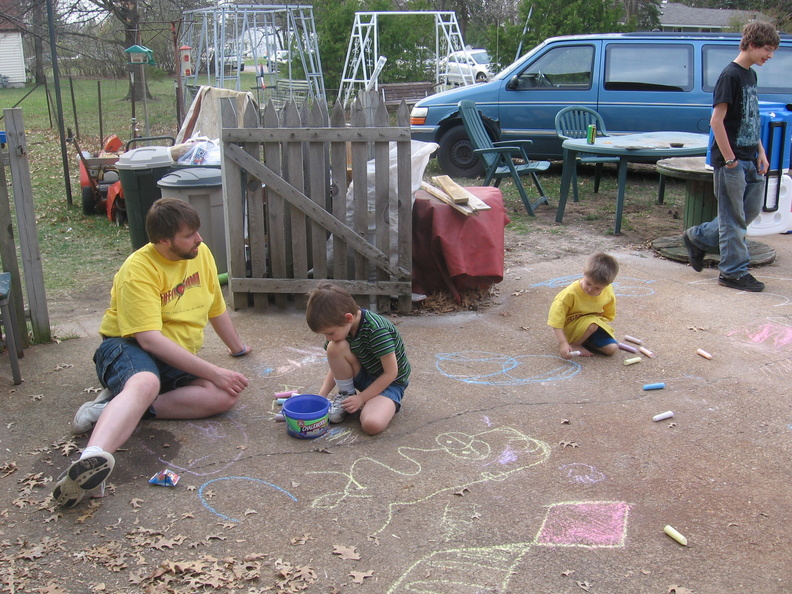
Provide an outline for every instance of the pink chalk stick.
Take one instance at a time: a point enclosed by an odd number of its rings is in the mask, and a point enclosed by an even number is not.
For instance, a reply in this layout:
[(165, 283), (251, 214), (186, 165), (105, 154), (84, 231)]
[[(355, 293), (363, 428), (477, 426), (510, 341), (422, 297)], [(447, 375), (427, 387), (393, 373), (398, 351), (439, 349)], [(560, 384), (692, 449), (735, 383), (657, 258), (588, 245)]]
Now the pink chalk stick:
[(275, 393), (274, 396), (275, 399), (282, 398), (289, 398), (294, 395), (296, 395), (299, 393), (295, 390), (290, 391)]

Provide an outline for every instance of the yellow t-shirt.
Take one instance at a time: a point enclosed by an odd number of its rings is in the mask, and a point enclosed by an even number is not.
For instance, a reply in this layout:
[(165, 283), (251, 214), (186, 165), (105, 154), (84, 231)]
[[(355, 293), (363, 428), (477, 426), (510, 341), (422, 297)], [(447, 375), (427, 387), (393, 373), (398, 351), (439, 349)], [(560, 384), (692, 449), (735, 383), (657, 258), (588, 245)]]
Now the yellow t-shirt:
[(595, 323), (614, 338), (614, 331), (608, 323), (614, 319), (616, 314), (616, 302), (612, 284), (605, 287), (599, 296), (594, 297), (585, 293), (577, 280), (575, 281), (560, 292), (552, 302), (548, 316), (548, 325), (554, 328), (563, 328), (568, 342), (573, 343), (580, 340), (591, 323)]
[(206, 245), (201, 244), (197, 257), (191, 260), (170, 261), (160, 255), (150, 242), (129, 256), (114, 277), (110, 305), (103, 317), (99, 330), (102, 335), (116, 337), (129, 337), (139, 332), (157, 330), (192, 353), (198, 352), (203, 344), (205, 327), (209, 319), (222, 314), (226, 308), (218, 278), (214, 258)]

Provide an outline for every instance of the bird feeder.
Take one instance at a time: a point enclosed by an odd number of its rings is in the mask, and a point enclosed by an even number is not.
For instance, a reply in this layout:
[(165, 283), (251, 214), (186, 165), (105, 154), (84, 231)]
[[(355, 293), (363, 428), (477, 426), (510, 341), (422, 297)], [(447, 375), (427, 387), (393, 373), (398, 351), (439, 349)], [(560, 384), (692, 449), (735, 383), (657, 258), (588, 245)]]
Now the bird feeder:
[(124, 52), (128, 54), (128, 64), (141, 64), (156, 65), (153, 56), (153, 50), (140, 45), (134, 45), (125, 49)]
[(183, 77), (188, 77), (192, 76), (191, 51), (192, 47), (185, 45), (179, 48), (181, 75)]

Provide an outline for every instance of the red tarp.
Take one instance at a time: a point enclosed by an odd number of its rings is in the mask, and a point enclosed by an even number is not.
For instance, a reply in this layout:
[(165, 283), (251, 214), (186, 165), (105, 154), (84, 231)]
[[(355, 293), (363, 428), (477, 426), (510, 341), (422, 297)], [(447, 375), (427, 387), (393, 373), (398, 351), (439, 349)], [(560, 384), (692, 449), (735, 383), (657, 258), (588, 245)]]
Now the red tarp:
[(413, 272), (412, 289), (414, 293), (427, 294), (443, 291), (451, 292), (458, 303), (462, 303), (459, 291), (488, 287), (503, 280), (504, 262), (504, 228), (510, 221), (504, 207), (501, 191), (496, 187), (481, 186), (466, 188), (492, 208), (467, 217), (422, 190), (416, 191), (413, 209)]

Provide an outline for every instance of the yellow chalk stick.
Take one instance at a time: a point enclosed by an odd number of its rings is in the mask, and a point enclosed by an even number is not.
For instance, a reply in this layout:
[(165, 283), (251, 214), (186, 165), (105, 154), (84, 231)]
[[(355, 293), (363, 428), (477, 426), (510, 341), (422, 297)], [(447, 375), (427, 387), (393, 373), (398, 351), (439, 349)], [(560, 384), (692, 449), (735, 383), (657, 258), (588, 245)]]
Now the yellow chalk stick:
[(687, 546), (687, 538), (680, 533), (670, 525), (666, 525), (664, 528), (664, 532), (670, 537), (676, 541), (683, 546)]
[(650, 358), (654, 358), (654, 353), (648, 349), (642, 346), (641, 346), (637, 348), (641, 353)]
[(712, 359), (712, 355), (704, 350), (699, 348), (700, 349), (697, 349), (696, 353), (702, 357), (709, 360)]
[(641, 362), (641, 358), (639, 357), (633, 357), (635, 358), (630, 358), (623, 361), (624, 365), (630, 365)]

